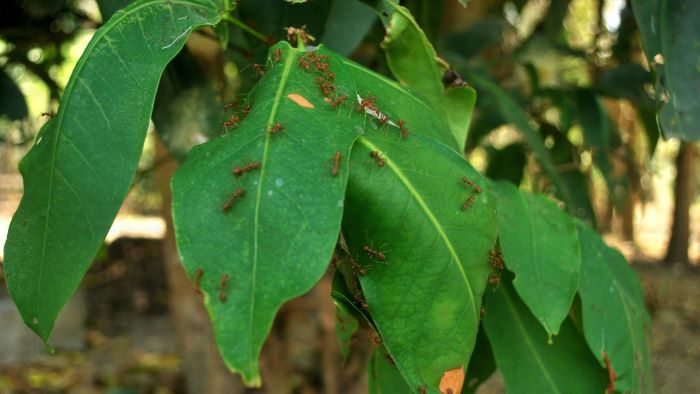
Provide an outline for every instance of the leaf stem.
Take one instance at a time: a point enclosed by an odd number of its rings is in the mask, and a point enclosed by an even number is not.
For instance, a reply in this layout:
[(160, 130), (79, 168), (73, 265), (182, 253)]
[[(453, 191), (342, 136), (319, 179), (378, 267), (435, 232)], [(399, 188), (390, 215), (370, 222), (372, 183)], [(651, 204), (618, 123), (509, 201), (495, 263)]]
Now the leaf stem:
[(264, 43), (268, 44), (269, 42), (268, 37), (239, 20), (228, 14), (225, 14), (222, 19), (231, 23), (245, 31)]

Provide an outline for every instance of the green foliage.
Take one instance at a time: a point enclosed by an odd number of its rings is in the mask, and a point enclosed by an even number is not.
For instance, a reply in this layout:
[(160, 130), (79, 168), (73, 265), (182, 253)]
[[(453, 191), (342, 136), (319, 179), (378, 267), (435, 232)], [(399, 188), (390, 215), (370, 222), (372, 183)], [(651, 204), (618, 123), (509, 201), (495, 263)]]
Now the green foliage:
[(598, 393), (603, 392), (607, 382), (607, 376), (588, 349), (582, 336), (571, 320), (565, 320), (557, 336), (550, 345), (537, 320), (517, 296), (507, 277), (504, 277), (499, 288), (492, 292), (488, 292), (485, 298), (486, 314), (483, 322), (498, 367), (502, 374), (509, 393)]
[[(57, 115), (43, 127), (32, 149), (19, 166), (24, 179), (24, 195), (11, 223), (5, 248), (5, 271), (9, 290), (25, 322), (46, 342), (58, 313), (74, 292), (106, 235), (131, 184), (142, 149), (152, 109), (158, 80), (165, 66), (180, 50), (193, 29), (205, 24), (215, 24), (223, 10), (215, 2), (203, 3), (188, 1), (143, 0), (130, 6), (96, 33), (76, 66), (66, 89)], [(120, 86), (119, 94), (114, 93), (114, 86)]]
[(697, 42), (700, 35), (700, 26), (697, 22), (700, 15), (700, 3), (693, 0), (677, 0), (673, 1), (661, 0), (633, 0), (632, 2), (642, 36), (647, 57), (656, 75), (656, 97), (659, 108), (659, 122), (666, 137), (676, 137), (693, 141), (700, 139), (700, 115), (697, 110), (700, 105), (700, 99), (697, 94), (700, 89), (700, 47)]
[[(498, 367), (509, 392), (602, 392), (607, 385), (621, 391), (652, 391), (647, 332), (649, 321), (638, 280), (619, 253), (607, 247), (597, 233), (565, 212), (596, 222), (588, 195), (588, 174), (578, 168), (560, 170), (579, 161), (579, 153), (588, 149), (600, 171), (611, 172), (612, 151), (621, 143), (600, 96), (628, 98), (648, 120), (652, 103), (642, 88), (649, 75), (635, 64), (605, 71), (594, 84), (583, 86), (542, 86), (535, 64), (524, 65), (533, 86), (529, 98), (502, 88), (493, 77), (467, 68), (465, 58), (493, 48), (506, 24), (492, 19), (485, 43), (453, 45), (454, 62), (483, 96), (471, 135), (467, 135), (476, 95), (441, 58), (408, 9), (391, 1), (286, 3), (241, 1), (239, 10), (226, 10), (224, 2), (141, 0), (116, 13), (95, 35), (72, 74), (56, 118), (48, 122), (21, 166), (26, 192), (11, 225), (5, 253), (5, 271), (11, 295), (28, 325), (47, 341), (56, 316), (75, 289), (105, 235), (131, 183), (151, 115), (172, 154), (185, 161), (172, 180), (174, 221), (179, 251), (186, 271), (204, 297), (223, 360), (251, 386), (261, 385), (257, 361), (278, 309), (287, 301), (308, 291), (335, 261), (332, 298), (337, 307), (338, 340), (346, 357), (355, 333), (369, 328), (378, 342), (368, 366), (370, 392), (443, 392), (447, 388), (472, 392)], [(228, 23), (206, 31), (238, 69), (241, 86), (255, 86), (224, 111), (222, 90), (182, 46), (190, 33), (201, 26), (217, 24), (223, 17)], [(508, 124), (516, 127), (520, 137), (499, 148), (487, 146), (487, 175), (500, 182), (488, 181), (464, 159), (463, 152), (487, 141), (493, 129)], [(398, 82), (344, 57), (378, 31), (386, 54), (386, 65)], [(581, 60), (580, 52), (567, 47), (559, 21), (568, 7), (554, 7), (535, 36), (552, 49)], [(308, 23), (309, 32), (334, 48), (268, 43), (286, 25)], [(547, 191), (564, 201), (565, 211), (546, 196), (518, 189), (522, 180), (534, 191)], [(376, 20), (367, 5), (374, 7), (386, 31), (371, 30)], [(527, 169), (528, 155), (533, 155), (543, 174)], [(253, 62), (261, 62), (262, 79), (252, 79)], [(556, 109), (558, 116), (552, 121), (539, 106)], [(436, 20), (428, 8), (422, 8), (421, 21)], [(105, 17), (120, 7), (103, 1)], [(614, 189), (620, 181), (606, 173), (608, 188)], [(348, 37), (349, 24), (357, 24), (358, 36)], [(579, 125), (583, 141), (570, 137)], [(240, 21), (255, 20), (258, 31)], [(465, 376), (465, 383), (445, 377)]]

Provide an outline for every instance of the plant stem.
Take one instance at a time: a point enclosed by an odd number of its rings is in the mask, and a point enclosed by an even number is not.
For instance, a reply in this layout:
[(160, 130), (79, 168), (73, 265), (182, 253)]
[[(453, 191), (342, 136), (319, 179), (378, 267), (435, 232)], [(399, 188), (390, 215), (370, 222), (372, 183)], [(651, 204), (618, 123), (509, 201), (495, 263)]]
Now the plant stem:
[(254, 29), (248, 25), (230, 15), (226, 14), (223, 19), (239, 27), (244, 31), (250, 34), (264, 43), (269, 43), (268, 37)]

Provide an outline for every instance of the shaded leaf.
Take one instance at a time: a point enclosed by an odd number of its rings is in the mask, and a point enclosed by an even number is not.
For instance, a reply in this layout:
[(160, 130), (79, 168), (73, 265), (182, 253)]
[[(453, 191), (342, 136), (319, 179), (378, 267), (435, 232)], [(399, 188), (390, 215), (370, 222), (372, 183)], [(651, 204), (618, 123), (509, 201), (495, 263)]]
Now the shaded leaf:
[[(435, 111), (446, 118), (458, 150), (463, 153), (466, 142), (468, 128), (474, 106), (476, 95), (472, 88), (465, 86), (453, 87), (446, 90), (442, 82), (443, 73), (450, 68), (444, 60), (438, 58), (435, 50), (413, 17), (407, 9), (392, 1), (387, 1), (383, 4), (393, 8), (389, 20), (385, 22), (386, 32), (382, 45), (386, 53), (387, 62), (392, 73), (402, 85), (408, 87), (410, 91), (424, 98)], [(444, 144), (453, 145), (451, 141), (441, 140)]]
[(583, 224), (577, 223), (583, 261), (579, 294), (582, 302), (583, 328), (586, 340), (592, 352), (598, 359), (601, 366), (606, 367), (606, 356), (611, 364), (616, 376), (613, 386), (617, 391), (637, 393), (653, 391), (651, 363), (647, 333), (650, 327), (650, 318), (645, 308), (642, 289), (637, 276), (619, 252), (607, 246), (596, 232)]
[(361, 43), (365, 36), (377, 21), (376, 13), (371, 8), (359, 1), (351, 0), (332, 0), (322, 39), (320, 41), (330, 49), (343, 56), (349, 56), (357, 47)]
[(508, 122), (514, 125), (523, 136), (535, 154), (537, 160), (556, 190), (556, 194), (560, 196), (565, 203), (568, 209), (574, 206), (573, 202), (573, 198), (565, 183), (559, 175), (539, 133), (531, 123), (526, 114), (514, 100), (500, 87), (495, 83), (486, 77), (482, 76), (475, 72), (467, 74), (468, 81), (474, 85), (477, 89), (486, 91), (492, 98), (498, 107), (502, 117)]
[(580, 248), (573, 219), (543, 195), (535, 195), (520, 191), (509, 182), (491, 182), (491, 187), (497, 199), (498, 211), (500, 245), (507, 268), (516, 275), (513, 284), (519, 295), (545, 329), (550, 337), (557, 334), (561, 323), (565, 320), (578, 286), (581, 262)]
[[(388, 350), (410, 387), (425, 385), (428, 393), (437, 393), (440, 380), (445, 372), (457, 368), (466, 370), (477, 334), (481, 299), (489, 271), (488, 256), (496, 237), (495, 207), (482, 178), (460, 155), (446, 146), (428, 138), (415, 136), (400, 140), (390, 133), (371, 132), (360, 138), (354, 147), (351, 159), (351, 171), (343, 223), (344, 233), (353, 258), (363, 267), (366, 275), (359, 277), (371, 314)], [(462, 181), (464, 176), (480, 187), (481, 194)], [(376, 156), (383, 161), (378, 164)]]
[[(198, 26), (216, 24), (224, 5), (216, 2), (145, 0), (133, 4), (118, 14), (96, 32), (73, 71), (57, 115), (42, 128), (34, 146), (20, 164), (24, 182), (24, 195), (11, 223), (5, 248), (5, 271), (9, 290), (25, 322), (46, 342), (59, 311), (75, 290), (111, 225), (132, 181), (148, 126), (158, 81), (165, 66), (180, 50), (192, 30)], [(114, 93), (114, 86), (120, 86), (119, 94)]]
[(607, 374), (598, 364), (588, 349), (582, 335), (568, 319), (563, 322), (560, 332), (552, 344), (548, 344), (546, 335), (538, 322), (519, 298), (506, 277), (497, 290), (486, 292), (485, 303), (488, 312), (483, 322), (499, 370), (503, 376), (508, 393), (520, 394), (539, 393), (583, 394), (602, 393), (607, 384)]
[(488, 156), (489, 157), (486, 172), (487, 177), (494, 180), (506, 180), (516, 185), (520, 185), (523, 177), (526, 161), (526, 150), (524, 145), (519, 143), (513, 143), (501, 149), (491, 148), (487, 150)]
[(13, 120), (21, 119), (27, 116), (27, 107), (24, 96), (19, 88), (11, 78), (2, 70), (0, 70), (0, 116), (4, 115)]
[(387, 359), (386, 350), (380, 346), (375, 348), (367, 366), (369, 394), (387, 394), (415, 392), (417, 390), (411, 390), (397, 368)]

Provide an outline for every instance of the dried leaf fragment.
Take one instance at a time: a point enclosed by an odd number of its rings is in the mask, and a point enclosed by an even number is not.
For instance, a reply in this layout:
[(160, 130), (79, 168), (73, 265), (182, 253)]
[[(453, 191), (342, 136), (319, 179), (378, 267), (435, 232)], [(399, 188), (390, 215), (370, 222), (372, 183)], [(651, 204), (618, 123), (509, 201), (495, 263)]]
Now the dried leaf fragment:
[(314, 108), (314, 105), (310, 102), (304, 97), (298, 94), (294, 93), (291, 93), (287, 95), (287, 99), (288, 98), (298, 105), (304, 108), (308, 108), (309, 109)]
[(457, 394), (461, 393), (463, 384), (465, 377), (465, 373), (463, 367), (456, 367), (458, 368), (451, 369), (444, 372), (441, 378), (439, 386), (441, 393), (446, 394)]

